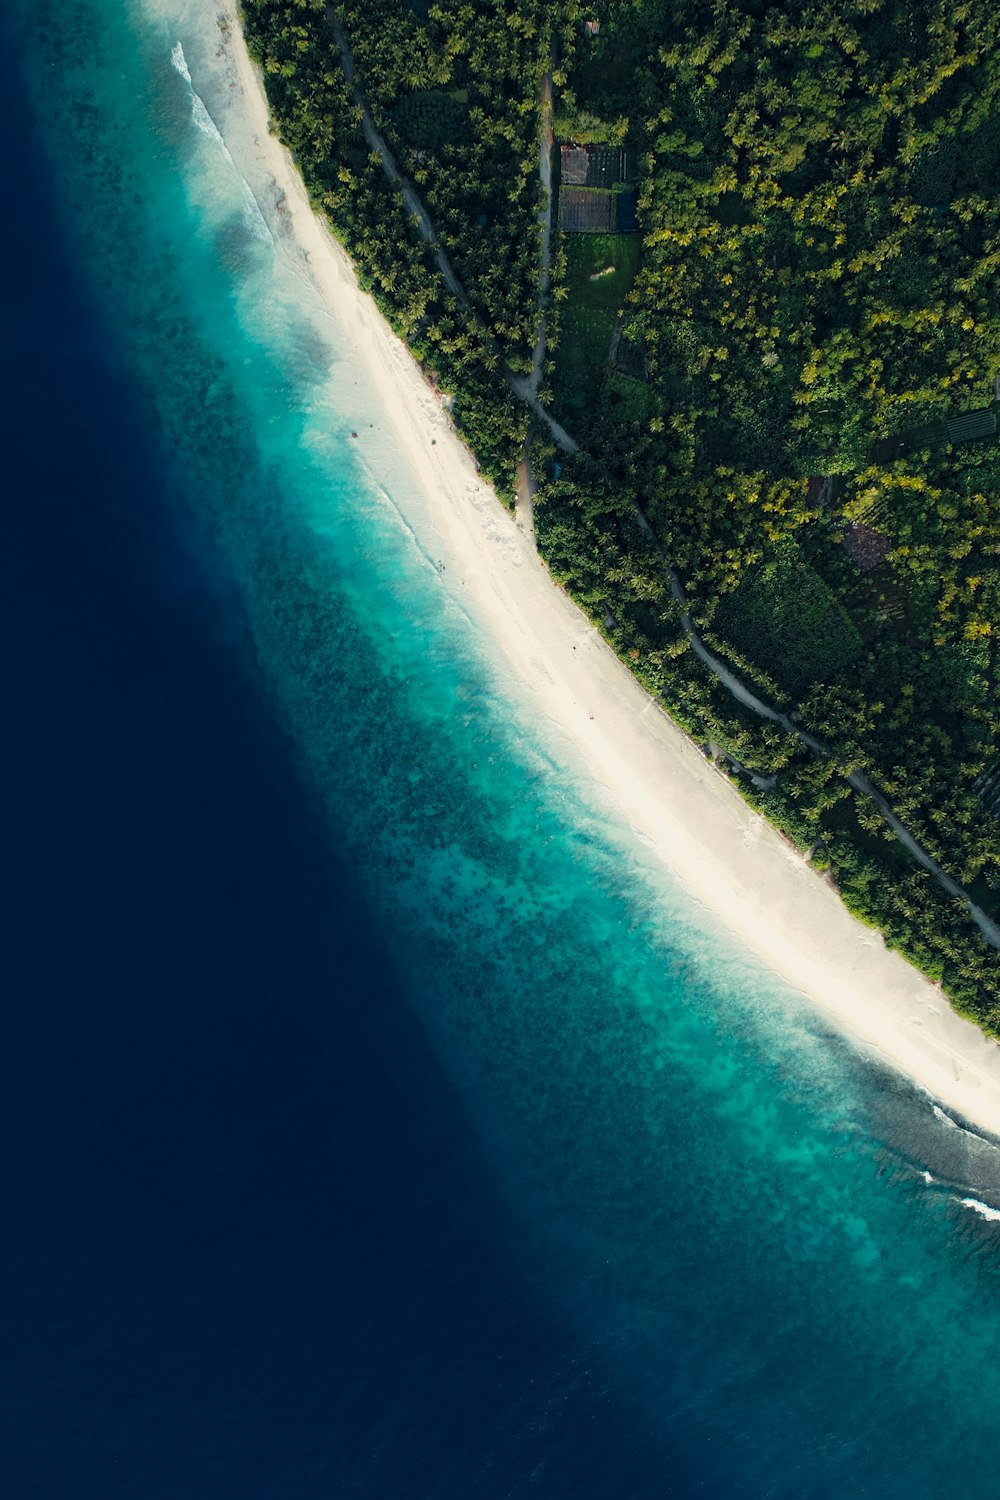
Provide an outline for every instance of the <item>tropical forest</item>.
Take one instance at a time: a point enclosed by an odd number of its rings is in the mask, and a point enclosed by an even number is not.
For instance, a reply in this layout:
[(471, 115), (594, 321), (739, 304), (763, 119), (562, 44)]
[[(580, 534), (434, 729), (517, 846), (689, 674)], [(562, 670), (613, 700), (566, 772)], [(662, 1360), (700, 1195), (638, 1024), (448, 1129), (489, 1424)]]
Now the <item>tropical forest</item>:
[(990, 1032), (1000, 1031), (1000, 12), (980, 0), (403, 0), (244, 0), (245, 23), (281, 135), (360, 278), (437, 389), (484, 475), (509, 505), (526, 489), (545, 564), (650, 692), (743, 795), (791, 840), (848, 905)]

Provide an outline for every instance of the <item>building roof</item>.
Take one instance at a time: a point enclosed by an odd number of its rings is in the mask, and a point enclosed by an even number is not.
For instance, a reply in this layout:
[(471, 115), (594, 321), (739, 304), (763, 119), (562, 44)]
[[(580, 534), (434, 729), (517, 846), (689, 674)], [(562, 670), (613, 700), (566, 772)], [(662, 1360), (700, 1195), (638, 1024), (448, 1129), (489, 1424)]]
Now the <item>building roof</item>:
[(613, 194), (574, 186), (562, 186), (559, 193), (558, 218), (560, 230), (571, 233), (615, 233), (616, 218)]
[(639, 228), (636, 210), (636, 200), (634, 191), (629, 188), (615, 194), (616, 214), (616, 227), (618, 233), (630, 233), (637, 232)]
[(809, 476), (807, 483), (806, 500), (811, 509), (821, 509), (830, 503), (832, 498), (833, 484), (832, 476)]
[(887, 537), (873, 528), (861, 522), (851, 522), (845, 528), (843, 545), (849, 556), (863, 572), (868, 572), (883, 562), (891, 549), (891, 543)]
[(575, 186), (562, 186), (559, 193), (558, 222), (560, 230), (571, 233), (629, 233), (638, 230), (634, 193), (629, 189), (618, 192)]
[(995, 412), (990, 408), (978, 411), (968, 412), (947, 420), (947, 434), (949, 442), (956, 444), (996, 434), (997, 420)]
[(587, 148), (569, 143), (561, 145), (560, 160), (560, 177), (563, 185), (586, 185), (588, 168), (588, 155)]
[(633, 181), (635, 173), (635, 152), (629, 146), (581, 145), (571, 142), (563, 142), (560, 148), (560, 178), (563, 185), (586, 186), (592, 188), (613, 188)]

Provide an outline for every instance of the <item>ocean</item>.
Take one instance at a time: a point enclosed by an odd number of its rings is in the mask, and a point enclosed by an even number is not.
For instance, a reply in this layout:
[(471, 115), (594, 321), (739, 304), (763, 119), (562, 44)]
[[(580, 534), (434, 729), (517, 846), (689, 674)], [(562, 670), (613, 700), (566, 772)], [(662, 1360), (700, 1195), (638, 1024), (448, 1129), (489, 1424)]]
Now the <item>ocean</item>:
[(381, 1500), (616, 1500), (628, 1497), (924, 1497), (994, 1495), (1000, 1437), (1000, 1153), (835, 1034), (809, 1005), (750, 960), (608, 816), (591, 788), (566, 768), (418, 534), (415, 488), (356, 369), (281, 241), (281, 207), (236, 169), (226, 36), (214, 9), (188, 0), (14, 0), (4, 10), (7, 234), (3, 237), (3, 731), (4, 953), (0, 1187), (0, 1484), (12, 1500), (355, 1496)]

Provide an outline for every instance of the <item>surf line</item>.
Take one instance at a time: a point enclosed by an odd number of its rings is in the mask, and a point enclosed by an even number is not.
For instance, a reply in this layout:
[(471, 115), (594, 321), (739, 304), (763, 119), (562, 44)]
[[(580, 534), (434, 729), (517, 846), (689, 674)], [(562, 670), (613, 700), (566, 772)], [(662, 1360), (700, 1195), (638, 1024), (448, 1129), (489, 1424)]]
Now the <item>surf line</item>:
[(190, 95), (192, 116), (195, 124), (202, 132), (217, 143), (240, 183), (243, 200), (244, 221), (248, 230), (260, 241), (273, 246), (274, 240), (251, 186), (239, 171), (221, 133), (201, 97), (195, 89), (181, 42), (177, 41), (171, 51), (171, 63), (186, 84)]

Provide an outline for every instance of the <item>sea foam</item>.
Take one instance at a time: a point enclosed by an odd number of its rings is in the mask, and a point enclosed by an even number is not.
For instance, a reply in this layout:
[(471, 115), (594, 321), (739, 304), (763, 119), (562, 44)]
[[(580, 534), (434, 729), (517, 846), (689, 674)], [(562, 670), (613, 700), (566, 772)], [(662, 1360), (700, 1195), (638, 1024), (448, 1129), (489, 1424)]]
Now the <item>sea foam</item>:
[[(703, 1483), (718, 1494), (802, 1493), (801, 1453), (822, 1455), (814, 1483), (832, 1494), (877, 1493), (881, 1500), (933, 1500), (962, 1466), (971, 1500), (990, 1500), (1000, 1396), (995, 1357), (1000, 1319), (983, 1295), (978, 1262), (996, 1259), (990, 1232), (972, 1248), (939, 1199), (872, 1165), (886, 1158), (868, 1106), (883, 1084), (806, 1023), (762, 974), (744, 972), (714, 929), (703, 936), (687, 906), (622, 851), (560, 771), (536, 765), (545, 738), (494, 693), (471, 634), (381, 498), (382, 485), (402, 511), (410, 483), (389, 442), (372, 458), (390, 410), (369, 394), (361, 360), (329, 397), (324, 370), (310, 386), (295, 350), (309, 309), (287, 253), (258, 257), (266, 274), (231, 289), (216, 254), (217, 186), (240, 202), (217, 137), (203, 121), (178, 144), (173, 116), (157, 136), (144, 117), (134, 33), (123, 25), (121, 0), (100, 0), (108, 63), (98, 110), (78, 111), (70, 66), (38, 68), (41, 99), (67, 97), (53, 137), (69, 174), (78, 172), (82, 221), (103, 229), (102, 301), (138, 349), (167, 434), (179, 434), (183, 494), (233, 561), (264, 673), (329, 809), (334, 839), (418, 994), (413, 1007), (489, 1148), (498, 1223), (509, 1195), (512, 1228), (485, 1230), (530, 1272), (537, 1300), (559, 1320), (559, 1375), (538, 1364), (513, 1369), (503, 1390), (475, 1383), (497, 1352), (486, 1333), (454, 1406), (434, 1370), (421, 1371), (431, 1416), (398, 1389), (399, 1340), (385, 1340), (387, 1406), (395, 1400), (412, 1481), (413, 1432), (440, 1432), (433, 1467), (489, 1498), (525, 1487), (505, 1437), (530, 1425), (523, 1390), (542, 1392), (545, 1413), (580, 1413), (565, 1431), (545, 1416), (546, 1492), (582, 1500), (608, 1492), (608, 1462), (630, 1494), (655, 1494), (682, 1467), (716, 1464)], [(172, 37), (189, 34), (193, 66), (234, 156), (267, 206), (271, 169), (219, 57), (216, 15), (197, 0), (155, 0), (162, 15), (148, 33), (150, 78), (162, 79)], [(584, 1436), (616, 1390), (657, 1436), (656, 1462), (623, 1471), (617, 1423), (594, 1461)], [(359, 1430), (357, 1474), (331, 1458), (333, 1487), (393, 1487), (386, 1467), (369, 1472), (379, 1413)], [(150, 222), (166, 242), (163, 284), (155, 286), (143, 247)], [(564, 1379), (562, 1351), (597, 1371), (597, 1395)], [(455, 1431), (486, 1419), (480, 1446), (455, 1469)], [(341, 441), (346, 402), (368, 405), (357, 443)], [(93, 134), (118, 171), (83, 175)], [(174, 106), (196, 115), (187, 61), (178, 45), (172, 64), (189, 90)], [(367, 1339), (359, 1379), (374, 1379), (381, 1341)], [(323, 1028), (341, 1030), (336, 993), (316, 1016)], [(451, 1302), (454, 1283), (429, 1280), (431, 1306)], [(574, 1482), (557, 1477), (564, 1451), (582, 1455)], [(898, 1410), (935, 1410), (935, 1423), (898, 1423)], [(555, 1246), (556, 1272), (535, 1248), (534, 1235)], [(330, 412), (326, 441), (301, 441)], [(477, 1483), (491, 1450), (502, 1455), (492, 1477)], [(464, 1406), (464, 1392), (480, 1388), (489, 1405)], [(385, 1102), (377, 1120), (408, 1130)], [(459, 1302), (480, 1335), (481, 1308)], [(969, 1385), (977, 1389), (976, 1422), (967, 1421)]]
[(973, 1210), (985, 1219), (992, 1221), (1000, 1221), (1000, 1210), (984, 1203), (980, 1200), (971, 1197), (967, 1197), (960, 1200), (962, 1205)]
[(238, 179), (241, 189), (244, 222), (249, 232), (261, 242), (273, 245), (273, 237), (250, 185), (239, 171), (220, 131), (201, 97), (194, 88), (192, 79), (182, 44), (178, 40), (171, 50), (171, 62), (187, 85), (191, 96), (192, 119), (199, 130), (217, 143), (225, 159)]

